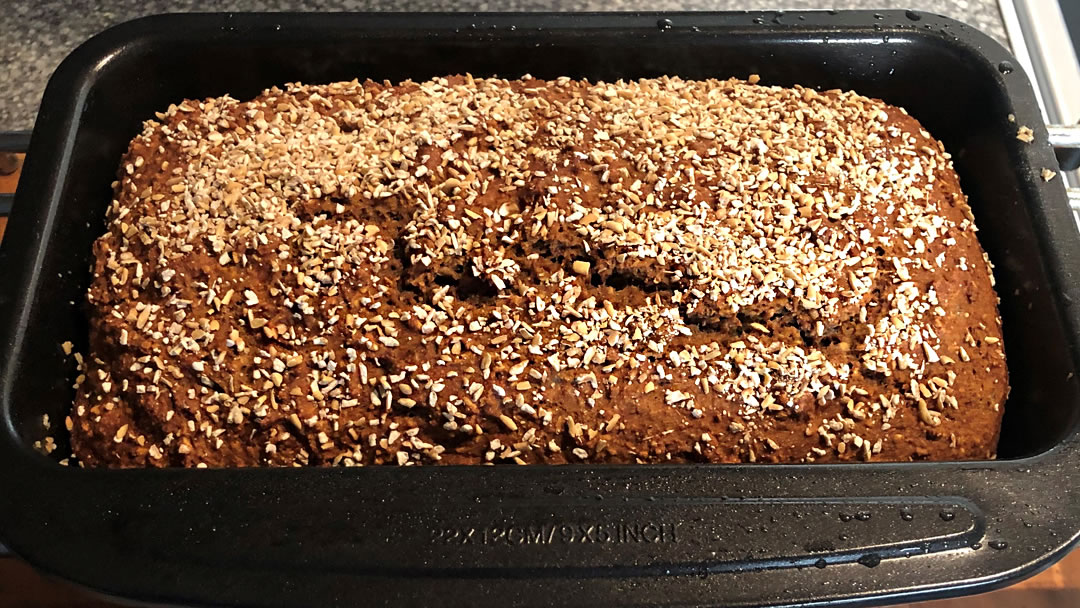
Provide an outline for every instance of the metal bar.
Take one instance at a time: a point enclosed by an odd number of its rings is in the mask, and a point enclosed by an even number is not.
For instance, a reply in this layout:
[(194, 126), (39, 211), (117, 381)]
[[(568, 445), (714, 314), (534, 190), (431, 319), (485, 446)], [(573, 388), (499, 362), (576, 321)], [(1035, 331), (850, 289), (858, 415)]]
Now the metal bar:
[(1076, 171), (1080, 166), (1080, 126), (1048, 125), (1049, 140), (1055, 151), (1061, 170), (1067, 172)]
[(1080, 125), (1048, 125), (1049, 141), (1054, 148), (1071, 149), (1075, 149), (1080, 148)]
[(0, 152), (8, 152), (25, 153), (29, 145), (31, 132), (27, 131), (20, 131), (18, 132), (0, 132)]
[(1049, 123), (1070, 124), (1080, 118), (1080, 99), (1075, 94), (1080, 88), (1080, 69), (1064, 19), (1057, 3), (1043, 0), (999, 0), (999, 6), (1014, 53), (1038, 91), (1045, 118)]
[(1080, 211), (1080, 188), (1070, 187), (1066, 189), (1069, 203), (1070, 207), (1075, 211)]
[[(998, 0), (999, 7), (1010, 43), (1018, 62), (1031, 80), (1045, 120), (1050, 124), (1050, 138), (1061, 166), (1063, 181), (1070, 187), (1080, 187), (1080, 177), (1076, 170), (1080, 165), (1080, 153), (1075, 128), (1067, 126), (1080, 120), (1080, 98), (1075, 94), (1080, 88), (1080, 66), (1059, 6), (1056, 2), (1044, 0)], [(1074, 211), (1074, 218), (1080, 227), (1080, 207), (1070, 191), (1069, 202)]]

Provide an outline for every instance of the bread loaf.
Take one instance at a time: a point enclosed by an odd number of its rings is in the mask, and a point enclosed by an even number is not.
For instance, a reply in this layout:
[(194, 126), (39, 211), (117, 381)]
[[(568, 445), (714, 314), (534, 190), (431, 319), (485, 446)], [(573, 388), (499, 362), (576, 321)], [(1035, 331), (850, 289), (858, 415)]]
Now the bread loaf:
[(69, 421), (75, 457), (86, 467), (537, 463), (800, 462), (992, 459), (1009, 384), (992, 275), (948, 152), (902, 109), (849, 92), (766, 86), (750, 81), (665, 78), (599, 83), (569, 79), (481, 79), (467, 75), (404, 83), (348, 82), (269, 89), (250, 102), (224, 97), (179, 103), (146, 123), (122, 161), (87, 296), (91, 344)]

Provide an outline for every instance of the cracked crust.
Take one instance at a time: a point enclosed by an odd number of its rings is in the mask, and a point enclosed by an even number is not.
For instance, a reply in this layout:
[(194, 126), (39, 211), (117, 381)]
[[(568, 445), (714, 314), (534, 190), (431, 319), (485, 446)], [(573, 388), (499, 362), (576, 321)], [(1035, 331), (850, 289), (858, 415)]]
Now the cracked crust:
[(123, 159), (106, 232), (98, 241), (90, 303), (91, 345), (69, 424), (77, 461), (86, 466), (206, 466), (618, 462), (796, 462), (992, 458), (1008, 386), (993, 281), (948, 153), (903, 110), (853, 93), (668, 78), (613, 83), (480, 79), (465, 75), (414, 83), (355, 82), (270, 89), (249, 103), (223, 98), (183, 102), (148, 122)]

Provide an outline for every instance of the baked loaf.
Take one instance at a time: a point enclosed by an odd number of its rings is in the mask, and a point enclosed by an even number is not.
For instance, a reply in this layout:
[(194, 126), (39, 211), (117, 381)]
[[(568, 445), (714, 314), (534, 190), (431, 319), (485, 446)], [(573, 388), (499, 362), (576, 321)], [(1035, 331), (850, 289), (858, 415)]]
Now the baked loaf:
[(122, 161), (87, 297), (91, 331), (69, 426), (75, 457), (84, 467), (538, 463), (801, 462), (993, 458), (1008, 387), (996, 294), (969, 208), (945, 149), (901, 109), (849, 92), (757, 85), (758, 79), (692, 81), (668, 78), (613, 82), (478, 79), (467, 75), (396, 84), (359, 81), (269, 89), (248, 103), (226, 97), (180, 103), (147, 122)]

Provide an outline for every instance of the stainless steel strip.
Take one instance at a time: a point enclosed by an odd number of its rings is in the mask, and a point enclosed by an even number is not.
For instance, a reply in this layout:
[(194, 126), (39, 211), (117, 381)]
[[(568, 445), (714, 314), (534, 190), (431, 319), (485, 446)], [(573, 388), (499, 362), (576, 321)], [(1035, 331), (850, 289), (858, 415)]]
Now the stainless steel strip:
[[(1080, 148), (1080, 132), (1072, 127), (1080, 118), (1080, 65), (1059, 5), (1052, 0), (999, 0), (999, 6), (1014, 55), (1033, 83), (1045, 120), (1050, 123), (1051, 143), (1057, 148)], [(1080, 176), (1072, 169), (1061, 173), (1068, 186), (1080, 187)], [(1080, 199), (1070, 192), (1070, 204), (1074, 211), (1074, 215), (1080, 227)]]
[(1036, 73), (1024, 28), (1021, 24), (1015, 0), (998, 0), (999, 8), (1011, 49), (1021, 67), (1035, 86), (1036, 90), (1036, 97), (1043, 114), (1044, 119), (1048, 119), (1042, 95), (1035, 77)]
[(1080, 68), (1064, 18), (1057, 2), (1046, 0), (1012, 0), (1016, 3), (1017, 16), (1025, 33), (1025, 39), (1030, 50), (1036, 79), (1043, 98), (1047, 122), (1059, 124), (1075, 124), (1080, 117)]
[(1064, 125), (1048, 125), (1049, 139), (1052, 146), (1056, 148), (1071, 149), (1075, 149), (1080, 148), (1080, 126)]

